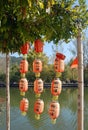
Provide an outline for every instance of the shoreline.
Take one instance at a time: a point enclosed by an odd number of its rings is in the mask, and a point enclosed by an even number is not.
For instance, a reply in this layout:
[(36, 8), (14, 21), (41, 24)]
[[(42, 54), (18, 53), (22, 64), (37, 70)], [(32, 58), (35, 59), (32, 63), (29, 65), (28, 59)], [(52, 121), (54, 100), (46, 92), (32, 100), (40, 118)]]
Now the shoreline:
[[(78, 87), (78, 83), (62, 83), (62, 87)], [(19, 85), (19, 83), (12, 83), (11, 82), (10, 87), (18, 87)], [(49, 88), (51, 85), (51, 83), (44, 83), (44, 87), (47, 88)], [(34, 85), (34, 83), (30, 83), (29, 82), (28, 87), (33, 87)], [(3, 83), (0, 83), (0, 87), (5, 87), (7, 86)], [(84, 84), (84, 87), (88, 87), (88, 84)]]

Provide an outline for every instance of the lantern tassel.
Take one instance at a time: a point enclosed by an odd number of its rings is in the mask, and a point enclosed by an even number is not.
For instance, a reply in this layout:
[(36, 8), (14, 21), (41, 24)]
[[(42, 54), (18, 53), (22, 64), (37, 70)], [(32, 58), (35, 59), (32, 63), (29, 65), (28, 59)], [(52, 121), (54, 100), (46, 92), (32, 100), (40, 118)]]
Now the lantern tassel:
[(52, 124), (56, 124), (56, 119), (51, 119)]
[(40, 73), (35, 73), (35, 77), (37, 78), (40, 77)]
[(20, 113), (24, 116), (26, 116), (27, 113), (26, 112), (22, 112)]
[(23, 60), (24, 58), (26, 61), (27, 57), (27, 54), (24, 54), (23, 56)]
[(62, 73), (58, 72), (56, 72), (56, 76), (57, 78), (61, 77)]
[(40, 114), (35, 114), (35, 117), (38, 121), (40, 118)]
[(34, 96), (37, 98), (38, 98), (42, 95), (39, 93), (38, 93)]
[(52, 101), (57, 101), (58, 99), (58, 95), (54, 96), (53, 95)]
[(22, 92), (21, 90), (20, 94), (21, 96), (25, 96), (25, 92)]
[(25, 73), (21, 73), (21, 77), (24, 78), (25, 78)]

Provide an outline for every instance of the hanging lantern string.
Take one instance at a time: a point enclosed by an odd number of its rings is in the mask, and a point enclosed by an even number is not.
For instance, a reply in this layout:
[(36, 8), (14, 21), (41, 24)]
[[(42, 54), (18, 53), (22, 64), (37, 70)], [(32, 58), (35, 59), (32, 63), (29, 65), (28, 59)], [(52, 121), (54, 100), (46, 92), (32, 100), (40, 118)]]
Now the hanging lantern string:
[(61, 74), (64, 70), (64, 62), (65, 56), (62, 54), (57, 52), (56, 55), (54, 63), (54, 69), (56, 73), (56, 75), (54, 79), (53, 81), (52, 79), (51, 86), (51, 93), (53, 96), (52, 101), (49, 108), (49, 114), (53, 124), (57, 123), (56, 122), (56, 120), (59, 115), (60, 109), (60, 104), (56, 101), (58, 100), (58, 96), (61, 94), (62, 88), (62, 83), (59, 78), (61, 75)]
[[(28, 40), (20, 49), (21, 53), (23, 54), (23, 58), (20, 63), (20, 68), (21, 78), (19, 82), (19, 86), (20, 94), (21, 96), (25, 96), (25, 93), (28, 89), (28, 82), (26, 78), (25, 79), (25, 75), (28, 71), (28, 65), (27, 56), (30, 46)], [(27, 98), (23, 98), (20, 102), (20, 110), (23, 116), (24, 115), (25, 116), (28, 110), (29, 104), (29, 102)]]
[(29, 51), (30, 46), (28, 41), (26, 42), (25, 43), (23, 46), (21, 46), (20, 50), (23, 55), (23, 58), (20, 63), (20, 68), (21, 78), (19, 82), (19, 85), (20, 95), (25, 96), (25, 93), (28, 89), (28, 82), (25, 76), (28, 71), (28, 66), (27, 55)]
[(34, 42), (34, 50), (36, 53), (36, 57), (38, 58), (35, 58), (34, 62), (33, 60), (33, 71), (35, 74), (36, 80), (35, 78), (34, 85), (34, 92), (36, 93), (36, 97), (40, 97), (40, 96), (43, 91), (43, 82), (41, 78), (40, 79), (40, 74), (42, 71), (42, 61), (40, 59), (41, 55), (43, 51), (43, 45), (44, 45), (42, 41), (40, 39), (36, 39)]
[(44, 45), (42, 41), (40, 39), (36, 39), (34, 42), (34, 50), (36, 53), (37, 57), (38, 58), (34, 60), (33, 65), (33, 71), (35, 74), (36, 79), (38, 77), (40, 77), (40, 73), (42, 70), (42, 61), (40, 59), (40, 55), (43, 51), (43, 45)]
[(54, 79), (53, 81), (52, 79), (51, 86), (51, 93), (53, 96), (52, 100), (58, 100), (58, 96), (60, 95), (62, 88), (62, 83), (59, 78), (61, 75), (63, 71), (64, 73), (64, 62), (65, 56), (62, 54), (57, 52), (56, 55), (56, 57), (54, 63), (54, 69), (56, 73), (56, 75)]
[(54, 68), (56, 73), (56, 77), (61, 77), (62, 72), (64, 72), (65, 65), (64, 64), (65, 55), (64, 55), (61, 53), (57, 52), (56, 55), (56, 57), (54, 63)]

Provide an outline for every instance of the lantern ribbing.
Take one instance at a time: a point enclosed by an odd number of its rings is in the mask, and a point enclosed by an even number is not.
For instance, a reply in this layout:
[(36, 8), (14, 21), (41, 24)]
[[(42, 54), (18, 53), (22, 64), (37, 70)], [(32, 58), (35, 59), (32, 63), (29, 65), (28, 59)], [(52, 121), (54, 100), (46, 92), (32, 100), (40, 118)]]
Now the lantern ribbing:
[(42, 71), (42, 61), (40, 60), (40, 56), (43, 51), (43, 44), (41, 40), (40, 39), (36, 39), (38, 40), (35, 40), (34, 45), (34, 49), (38, 57), (39, 58), (36, 58), (33, 62), (33, 71), (35, 74), (36, 80), (35, 78), (34, 85), (34, 91), (36, 95), (35, 96), (39, 99), (36, 100), (34, 104), (34, 109), (35, 117), (38, 121), (40, 118), (40, 116), (44, 110), (44, 101), (40, 99), (41, 94), (43, 91), (43, 82), (41, 78), (40, 79), (40, 74)]

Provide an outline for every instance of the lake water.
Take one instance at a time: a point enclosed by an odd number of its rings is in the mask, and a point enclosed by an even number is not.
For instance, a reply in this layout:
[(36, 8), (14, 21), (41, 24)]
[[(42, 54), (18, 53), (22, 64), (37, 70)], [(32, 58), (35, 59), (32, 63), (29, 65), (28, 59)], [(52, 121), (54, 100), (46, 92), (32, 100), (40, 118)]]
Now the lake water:
[[(28, 112), (26, 116), (22, 116), (20, 111), (19, 109), (19, 105), (20, 101), (22, 98), (22, 96), (20, 96), (20, 92), (19, 92), (18, 88), (12, 88), (10, 89), (11, 91), (11, 130), (77, 130), (77, 90), (78, 92), (77, 88), (63, 88), (62, 92), (58, 100), (58, 101), (60, 104), (60, 115), (57, 120), (56, 123), (57, 124), (52, 124), (51, 121), (50, 116), (49, 118), (48, 111), (49, 105), (52, 100), (52, 96), (50, 92), (50, 89), (45, 89), (40, 98), (44, 100), (45, 105), (43, 114), (41, 114), (41, 116), (40, 120), (36, 120), (35, 117), (34, 111), (33, 110), (34, 106), (34, 102), (36, 101), (35, 95), (32, 88), (29, 88), (29, 90), (26, 94), (27, 99), (28, 97), (29, 103), (29, 108)], [(5, 107), (5, 103), (0, 103), (0, 130), (6, 130), (6, 118)], [(84, 124), (85, 129), (83, 130), (88, 130), (88, 88), (85, 88), (85, 95), (84, 93), (85, 103), (84, 113), (85, 117)], [(0, 88), (0, 97), (5, 97), (5, 88)]]

